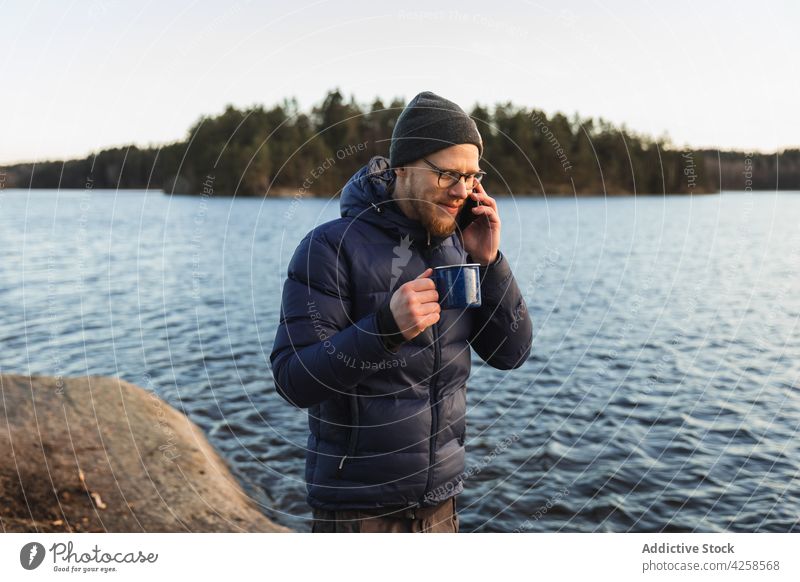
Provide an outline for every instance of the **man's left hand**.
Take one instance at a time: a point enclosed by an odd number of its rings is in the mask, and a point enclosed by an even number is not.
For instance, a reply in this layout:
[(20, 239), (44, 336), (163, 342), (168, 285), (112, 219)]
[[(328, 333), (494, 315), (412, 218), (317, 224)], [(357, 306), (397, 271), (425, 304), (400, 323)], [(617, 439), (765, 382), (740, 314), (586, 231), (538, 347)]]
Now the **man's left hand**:
[(465, 251), (471, 255), (472, 259), (484, 266), (488, 265), (496, 260), (500, 242), (500, 235), (501, 223), (497, 209), (496, 201), (487, 194), (479, 182), (476, 191), (468, 195), (481, 204), (470, 211), (477, 217), (462, 233), (462, 238)]

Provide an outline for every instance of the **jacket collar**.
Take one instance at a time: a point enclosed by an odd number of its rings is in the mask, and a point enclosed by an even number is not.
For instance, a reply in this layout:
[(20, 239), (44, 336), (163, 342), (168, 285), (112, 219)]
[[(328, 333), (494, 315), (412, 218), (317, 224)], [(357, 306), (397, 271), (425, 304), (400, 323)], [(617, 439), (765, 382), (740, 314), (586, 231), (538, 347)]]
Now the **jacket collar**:
[(360, 220), (365, 220), (400, 237), (408, 237), (420, 249), (430, 249), (435, 248), (454, 235), (441, 237), (432, 235), (418, 222), (407, 217), (386, 190), (396, 177), (391, 169), (388, 159), (382, 156), (375, 156), (352, 177), (343, 188), (340, 200), (340, 212), (342, 217), (350, 217)]

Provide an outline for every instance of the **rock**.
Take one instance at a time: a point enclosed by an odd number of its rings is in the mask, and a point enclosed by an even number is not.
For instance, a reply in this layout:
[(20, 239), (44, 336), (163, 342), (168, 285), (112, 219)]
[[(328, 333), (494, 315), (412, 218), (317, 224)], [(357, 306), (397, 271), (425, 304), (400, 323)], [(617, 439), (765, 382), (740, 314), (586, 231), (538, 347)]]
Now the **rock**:
[(291, 532), (267, 519), (240, 486), (228, 467), (194, 423), (149, 391), (117, 378), (94, 376), (63, 379), (43, 376), (0, 375), (0, 496), (0, 525), (5, 532)]

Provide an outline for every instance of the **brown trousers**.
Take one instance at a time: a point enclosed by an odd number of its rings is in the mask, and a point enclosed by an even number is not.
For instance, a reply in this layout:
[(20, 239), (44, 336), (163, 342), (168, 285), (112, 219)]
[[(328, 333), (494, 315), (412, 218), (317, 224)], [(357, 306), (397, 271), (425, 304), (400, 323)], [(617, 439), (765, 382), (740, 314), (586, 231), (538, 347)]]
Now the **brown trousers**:
[(364, 510), (347, 510), (331, 511), (312, 508), (313, 515), (312, 532), (321, 533), (458, 533), (459, 523), (456, 507), (456, 495), (436, 506), (427, 508), (420, 508), (390, 512), (378, 509)]

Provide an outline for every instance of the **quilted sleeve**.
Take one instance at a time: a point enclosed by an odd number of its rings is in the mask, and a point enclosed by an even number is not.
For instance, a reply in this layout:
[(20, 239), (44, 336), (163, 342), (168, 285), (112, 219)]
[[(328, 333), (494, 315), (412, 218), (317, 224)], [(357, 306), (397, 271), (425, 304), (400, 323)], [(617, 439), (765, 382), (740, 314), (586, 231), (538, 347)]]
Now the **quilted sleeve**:
[(480, 269), (482, 306), (473, 310), (473, 329), (469, 342), (476, 352), (488, 365), (502, 370), (518, 368), (526, 361), (530, 354), (532, 346), (532, 325), (524, 299), (505, 256), (498, 250), (498, 256), (494, 263)]
[(350, 319), (349, 281), (353, 275), (349, 271), (347, 261), (327, 239), (324, 234), (312, 230), (299, 244), (289, 264), (288, 275), (283, 288), (279, 323), (270, 359), (276, 390), (286, 401), (299, 408), (308, 408), (337, 394), (349, 392), (366, 378), (381, 368), (380, 363), (395, 358), (396, 354), (388, 350), (381, 336), (376, 314), (371, 314), (355, 322)]

